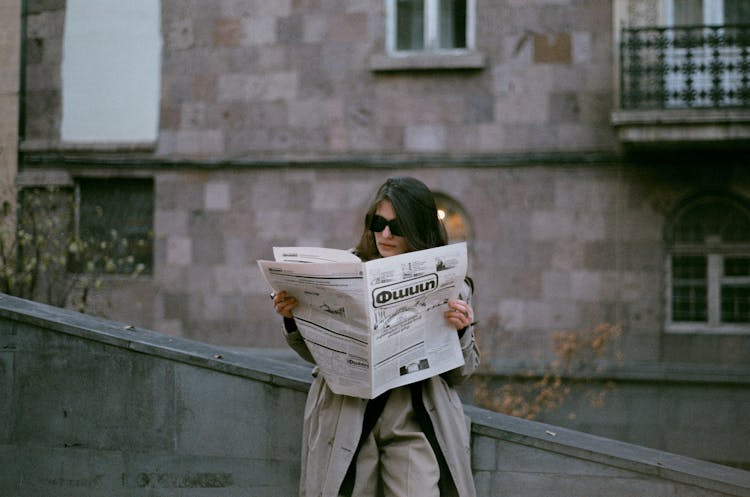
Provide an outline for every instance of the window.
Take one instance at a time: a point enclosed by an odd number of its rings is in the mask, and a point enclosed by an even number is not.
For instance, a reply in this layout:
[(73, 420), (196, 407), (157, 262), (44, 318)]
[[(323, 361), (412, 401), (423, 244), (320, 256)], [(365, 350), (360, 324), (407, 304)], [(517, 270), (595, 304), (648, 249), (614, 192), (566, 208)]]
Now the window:
[(746, 65), (743, 39), (745, 31), (730, 26), (750, 23), (750, 2), (746, 0), (664, 0), (664, 13), (667, 25), (675, 29), (666, 33), (668, 44), (665, 54), (665, 87), (667, 107), (703, 107), (741, 105), (744, 93), (737, 88), (742, 88), (743, 69)]
[[(77, 212), (76, 227), (80, 238), (91, 246), (98, 247), (95, 259), (98, 266), (95, 270), (117, 274), (132, 274), (141, 264), (141, 272), (151, 273), (153, 266), (153, 220), (154, 200), (152, 179), (132, 178), (81, 178), (76, 181)], [(71, 269), (75, 271), (82, 269), (74, 264)], [(91, 258), (78, 264), (91, 262)]]
[(670, 245), (668, 264), (668, 291), (667, 331), (714, 332), (750, 332), (750, 210), (743, 204), (731, 198), (720, 196), (705, 196), (691, 201), (678, 211), (668, 234)]
[(465, 241), (470, 238), (470, 231), (468, 219), (463, 210), (457, 202), (448, 196), (435, 192), (434, 197), (438, 211), (438, 215), (446, 229), (450, 243)]
[(724, 15), (726, 24), (750, 24), (750, 3), (746, 0), (724, 0)]
[(750, 22), (750, 3), (746, 0), (665, 0), (665, 15), (669, 26), (682, 26), (746, 24)]
[(161, 3), (150, 0), (68, 0), (65, 4), (65, 27), (63, 40), (62, 77), (62, 112), (61, 137), (64, 142), (90, 144), (153, 143), (157, 140), (161, 83)]
[(474, 0), (387, 0), (388, 29), (387, 46), (389, 54), (400, 53), (456, 51), (465, 51), (473, 48)]

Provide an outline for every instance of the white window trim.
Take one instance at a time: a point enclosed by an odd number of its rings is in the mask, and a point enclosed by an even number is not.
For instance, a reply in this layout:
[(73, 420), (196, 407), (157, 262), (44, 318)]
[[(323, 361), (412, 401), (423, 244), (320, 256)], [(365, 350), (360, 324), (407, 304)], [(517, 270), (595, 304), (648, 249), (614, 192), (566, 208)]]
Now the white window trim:
[[(720, 25), (724, 24), (724, 0), (703, 0), (703, 24), (710, 25)], [(672, 27), (674, 26), (674, 13), (675, 11), (674, 0), (664, 0), (664, 13), (667, 26)]]
[[(396, 31), (395, 24), (396, 0), (386, 0), (385, 53), (376, 53), (371, 55), (369, 61), (369, 69), (376, 72), (410, 71), (417, 70), (476, 70), (483, 69), (486, 64), (486, 56), (475, 48), (476, 0), (467, 0), (467, 7), (466, 48), (456, 49), (431, 49), (427, 46), (424, 50), (400, 51), (395, 50)], [(438, 0), (425, 0), (436, 6)], [(438, 25), (435, 23), (435, 31)]]
[(396, 0), (386, 0), (386, 52), (388, 56), (394, 57), (403, 56), (444, 54), (449, 55), (453, 54), (460, 55), (474, 51), (475, 45), (476, 0), (466, 0), (466, 48), (446, 49), (437, 48), (438, 16), (438, 0), (425, 0), (425, 24), (424, 29), (425, 37), (423, 50), (413, 50), (409, 51), (397, 50), (395, 45), (396, 37)]
[(723, 261), (725, 256), (739, 255), (746, 256), (750, 255), (750, 247), (743, 249), (727, 251), (713, 251), (709, 250), (695, 251), (695, 255), (704, 255), (708, 257), (707, 266), (708, 276), (707, 274), (708, 322), (672, 322), (672, 256), (677, 253), (681, 254), (688, 253), (679, 250), (673, 251), (667, 256), (665, 273), (666, 277), (665, 287), (666, 315), (665, 332), (676, 334), (750, 334), (750, 325), (732, 324), (720, 324), (721, 306), (720, 296), (722, 283), (728, 279), (734, 280), (737, 278), (724, 278), (723, 273)]

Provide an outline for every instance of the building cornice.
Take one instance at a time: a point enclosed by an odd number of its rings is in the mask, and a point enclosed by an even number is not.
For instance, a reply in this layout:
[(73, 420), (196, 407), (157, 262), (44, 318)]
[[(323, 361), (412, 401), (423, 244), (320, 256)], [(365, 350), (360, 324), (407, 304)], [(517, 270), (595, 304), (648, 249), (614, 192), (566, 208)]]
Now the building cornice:
[(474, 168), (512, 166), (618, 164), (624, 159), (616, 154), (605, 152), (554, 152), (487, 154), (385, 154), (252, 156), (233, 158), (208, 158), (160, 156), (139, 151), (119, 151), (115, 152), (85, 151), (25, 150), (21, 148), (20, 161), (21, 168), (111, 168), (134, 169), (235, 169), (290, 168), (312, 169), (331, 168), (369, 169), (374, 168), (446, 168), (469, 167)]

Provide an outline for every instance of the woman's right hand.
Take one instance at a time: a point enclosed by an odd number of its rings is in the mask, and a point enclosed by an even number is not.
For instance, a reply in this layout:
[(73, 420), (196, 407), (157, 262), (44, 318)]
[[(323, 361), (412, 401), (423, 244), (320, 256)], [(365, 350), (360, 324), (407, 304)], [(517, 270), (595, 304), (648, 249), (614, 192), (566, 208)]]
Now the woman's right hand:
[(293, 318), (292, 311), (298, 304), (298, 302), (296, 298), (287, 294), (284, 290), (280, 292), (272, 294), (272, 297), (275, 311), (282, 316), (286, 318)]

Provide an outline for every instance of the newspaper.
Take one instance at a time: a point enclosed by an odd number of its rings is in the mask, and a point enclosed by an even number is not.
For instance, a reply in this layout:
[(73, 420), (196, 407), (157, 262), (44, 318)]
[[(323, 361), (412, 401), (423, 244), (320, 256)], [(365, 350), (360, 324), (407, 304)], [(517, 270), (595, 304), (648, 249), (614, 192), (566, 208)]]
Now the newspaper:
[(467, 271), (467, 250), (465, 242), (363, 262), (347, 251), (309, 247), (274, 247), (275, 261), (261, 260), (257, 263), (273, 291), (286, 291), (300, 302), (294, 310), (295, 321), (317, 365), (334, 393), (364, 398), (373, 398), (390, 389), (425, 379), (463, 365), (464, 361), (456, 330), (444, 317), (448, 300), (457, 298)]

